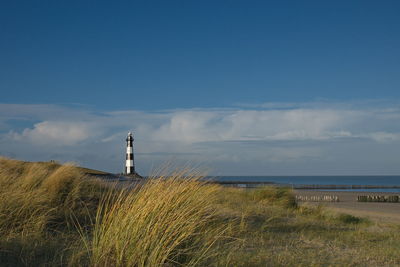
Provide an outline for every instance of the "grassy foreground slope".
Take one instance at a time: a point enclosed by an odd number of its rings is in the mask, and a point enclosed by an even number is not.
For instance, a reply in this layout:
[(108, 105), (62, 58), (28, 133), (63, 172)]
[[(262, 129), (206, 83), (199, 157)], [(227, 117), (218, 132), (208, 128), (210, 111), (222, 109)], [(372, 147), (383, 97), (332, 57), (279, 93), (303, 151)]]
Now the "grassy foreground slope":
[(77, 221), (84, 227), (88, 227), (92, 224), (91, 218), (95, 217), (98, 204), (106, 189), (95, 182), (89, 181), (79, 169), (71, 165), (62, 165), (52, 162), (25, 162), (3, 158), (0, 159), (0, 265), (21, 266), (59, 265), (67, 262), (66, 258), (71, 257), (74, 246), (79, 246), (79, 236), (76, 230)]
[(400, 264), (400, 225), (379, 225), (354, 216), (342, 214), (331, 214), (322, 208), (297, 206), (291, 191), (287, 189), (267, 187), (255, 190), (234, 189), (204, 184), (198, 181), (199, 175), (191, 171), (170, 172), (160, 179), (153, 179), (141, 186), (128, 191), (109, 187), (87, 175), (78, 167), (54, 163), (32, 163), (0, 158), (0, 266), (197, 266), (394, 266)]
[(400, 224), (380, 224), (347, 214), (332, 213), (322, 207), (297, 206), (289, 189), (267, 188), (250, 191), (231, 189), (223, 189), (218, 209), (221, 213), (234, 222), (228, 235), (237, 237), (239, 242), (219, 250), (224, 252), (215, 262), (220, 266), (226, 264), (230, 266), (400, 266)]

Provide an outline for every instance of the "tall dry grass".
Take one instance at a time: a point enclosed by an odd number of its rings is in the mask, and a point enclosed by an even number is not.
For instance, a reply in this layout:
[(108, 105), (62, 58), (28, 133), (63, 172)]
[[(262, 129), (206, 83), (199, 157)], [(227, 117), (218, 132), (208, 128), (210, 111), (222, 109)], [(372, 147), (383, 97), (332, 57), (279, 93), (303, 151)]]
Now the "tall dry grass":
[(90, 218), (95, 216), (98, 200), (102, 189), (96, 184), (85, 179), (85, 174), (71, 164), (62, 165), (48, 162), (24, 162), (0, 157), (0, 259), (3, 264), (16, 266), (21, 265), (33, 265), (37, 262), (54, 261), (55, 257), (60, 256), (60, 261), (66, 249), (63, 242), (78, 238), (76, 234), (75, 221), (79, 220), (81, 225), (86, 226), (90, 224)]
[(213, 254), (213, 244), (221, 238), (222, 226), (214, 224), (215, 208), (213, 201), (220, 187), (204, 184), (198, 180), (199, 176), (187, 171), (179, 171), (163, 176), (157, 175), (157, 178), (150, 179), (141, 187), (133, 192), (123, 191), (116, 195), (106, 197), (100, 205), (97, 215), (92, 238), (85, 241), (90, 254), (90, 262), (92, 266), (148, 266), (177, 265), (194, 266), (202, 263)]
[(399, 225), (376, 225), (354, 216), (333, 214), (321, 207), (297, 206), (290, 189), (268, 187), (252, 190), (219, 187), (202, 183), (197, 179), (202, 176), (190, 170), (157, 175), (140, 186), (122, 190), (120, 185), (113, 190), (101, 186), (85, 175), (80, 168), (48, 162), (32, 163), (0, 158), (0, 266), (7, 266), (228, 266), (398, 266), (400, 262), (399, 250), (400, 246)]
[(51, 225), (55, 227), (64, 227), (66, 223), (71, 224), (69, 218), (73, 210), (82, 203), (81, 198), (88, 193), (87, 183), (85, 183), (84, 174), (71, 164), (62, 165), (48, 162), (42, 163), (35, 163), (23, 162), (0, 157), (0, 233), (4, 236), (6, 235), (11, 236), (14, 234), (30, 235), (40, 234)]

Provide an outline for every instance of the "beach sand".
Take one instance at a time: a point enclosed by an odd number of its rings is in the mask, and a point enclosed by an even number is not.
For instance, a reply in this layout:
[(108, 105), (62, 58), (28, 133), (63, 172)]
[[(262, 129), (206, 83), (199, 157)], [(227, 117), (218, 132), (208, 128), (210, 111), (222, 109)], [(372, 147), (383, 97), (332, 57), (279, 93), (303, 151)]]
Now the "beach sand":
[(400, 223), (400, 203), (357, 202), (357, 195), (400, 195), (397, 193), (391, 193), (361, 192), (351, 192), (329, 191), (298, 190), (294, 190), (295, 195), (308, 196), (334, 195), (339, 197), (339, 202), (298, 202), (302, 205), (321, 205), (335, 212), (346, 213), (361, 217), (366, 217), (373, 221), (380, 222)]

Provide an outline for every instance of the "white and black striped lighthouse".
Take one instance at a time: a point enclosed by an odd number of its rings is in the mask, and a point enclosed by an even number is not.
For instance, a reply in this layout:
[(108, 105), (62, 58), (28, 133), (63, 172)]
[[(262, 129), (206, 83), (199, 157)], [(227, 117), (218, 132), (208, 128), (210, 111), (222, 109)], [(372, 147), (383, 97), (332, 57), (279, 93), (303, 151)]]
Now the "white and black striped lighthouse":
[(128, 175), (136, 175), (134, 162), (133, 143), (134, 139), (132, 134), (130, 131), (126, 139), (127, 144), (126, 157), (125, 174)]

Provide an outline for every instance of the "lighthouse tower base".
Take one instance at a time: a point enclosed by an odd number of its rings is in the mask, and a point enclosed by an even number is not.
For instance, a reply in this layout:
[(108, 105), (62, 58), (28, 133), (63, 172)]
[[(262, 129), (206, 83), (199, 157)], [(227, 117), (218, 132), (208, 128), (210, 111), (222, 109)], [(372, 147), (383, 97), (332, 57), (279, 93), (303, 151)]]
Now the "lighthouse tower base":
[(128, 173), (130, 174), (124, 173), (125, 178), (126, 177), (136, 179), (141, 179), (145, 178), (136, 172), (133, 173)]

